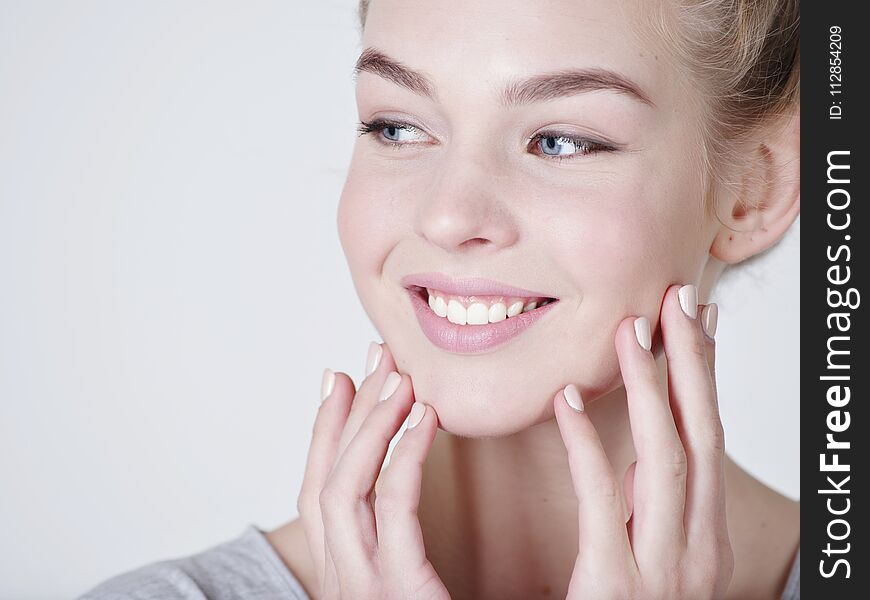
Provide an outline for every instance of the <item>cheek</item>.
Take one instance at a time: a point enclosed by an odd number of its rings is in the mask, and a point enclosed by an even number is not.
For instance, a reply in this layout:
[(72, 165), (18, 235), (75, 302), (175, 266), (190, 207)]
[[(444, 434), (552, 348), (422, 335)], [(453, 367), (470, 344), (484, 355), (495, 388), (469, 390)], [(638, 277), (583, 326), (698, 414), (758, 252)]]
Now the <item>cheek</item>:
[[(392, 345), (398, 339), (389, 333), (398, 323), (416, 319), (412, 309), (398, 285), (398, 281), (390, 281), (384, 277), (389, 273), (402, 274), (413, 271), (415, 264), (401, 261), (406, 253), (396, 247), (408, 239), (412, 205), (407, 201), (411, 194), (401, 186), (384, 185), (389, 179), (384, 174), (357, 167), (357, 161), (353, 159), (342, 191), (337, 212), (338, 233), (351, 277), (362, 307), (377, 331), (390, 346), (398, 363), (402, 362), (398, 348)], [(400, 320), (395, 317), (402, 311), (406, 312)]]
[(352, 162), (340, 198), (337, 214), (337, 223), (339, 238), (354, 282), (361, 294), (365, 291), (360, 286), (371, 285), (372, 276), (381, 272), (381, 267), (390, 250), (398, 241), (400, 234), (395, 220), (386, 217), (395, 213), (395, 208), (402, 204), (393, 202), (389, 190), (385, 189), (380, 178), (367, 175)]
[(614, 343), (616, 328), (624, 317), (636, 315), (648, 317), (656, 331), (663, 294), (671, 283), (693, 281), (706, 258), (699, 221), (702, 209), (694, 188), (686, 182), (679, 186), (656, 185), (645, 179), (636, 185), (611, 186), (605, 191), (599, 189), (584, 197), (578, 196), (562, 203), (561, 218), (552, 220), (551, 243), (553, 266), (565, 275), (567, 288), (577, 296), (570, 301), (577, 304), (561, 345), (573, 348), (572, 356), (587, 356), (582, 372), (566, 372), (567, 380), (585, 383), (593, 400), (621, 383)]
[(377, 290), (373, 288), (378, 280), (376, 276), (390, 245), (387, 227), (379, 215), (385, 214), (379, 203), (383, 202), (383, 196), (376, 193), (377, 188), (371, 180), (351, 166), (342, 191), (337, 212), (337, 222), (338, 234), (352, 280), (363, 309), (370, 317), (374, 316), (371, 309), (375, 304)]
[(652, 303), (660, 301), (668, 284), (694, 278), (706, 256), (700, 234), (702, 229), (700, 196), (695, 196), (694, 186), (655, 186), (646, 178), (635, 185), (624, 185), (596, 192), (594, 198), (587, 201), (580, 199), (559, 223), (557, 255), (563, 269), (572, 274), (574, 284), (587, 301), (597, 299), (615, 308), (646, 312), (652, 308)]

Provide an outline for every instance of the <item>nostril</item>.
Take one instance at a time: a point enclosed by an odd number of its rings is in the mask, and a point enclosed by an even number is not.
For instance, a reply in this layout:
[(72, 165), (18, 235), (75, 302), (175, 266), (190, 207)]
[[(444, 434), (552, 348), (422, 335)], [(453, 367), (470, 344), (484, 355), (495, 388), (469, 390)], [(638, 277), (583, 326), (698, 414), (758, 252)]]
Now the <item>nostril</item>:
[(471, 247), (484, 246), (489, 244), (490, 240), (483, 238), (478, 237), (467, 240), (460, 245), (466, 247)]

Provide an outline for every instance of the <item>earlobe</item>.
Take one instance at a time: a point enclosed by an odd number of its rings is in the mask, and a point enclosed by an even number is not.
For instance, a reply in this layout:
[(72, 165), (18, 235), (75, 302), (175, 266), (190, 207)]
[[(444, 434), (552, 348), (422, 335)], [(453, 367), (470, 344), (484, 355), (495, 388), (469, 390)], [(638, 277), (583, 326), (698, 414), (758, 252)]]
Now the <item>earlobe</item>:
[(738, 263), (773, 246), (783, 237), (800, 212), (800, 128), (799, 106), (794, 111), (784, 116), (771, 126), (765, 127), (755, 143), (751, 145), (750, 160), (743, 172), (737, 193), (723, 198), (718, 210), (721, 224), (710, 248), (710, 254), (720, 261), (731, 264)]

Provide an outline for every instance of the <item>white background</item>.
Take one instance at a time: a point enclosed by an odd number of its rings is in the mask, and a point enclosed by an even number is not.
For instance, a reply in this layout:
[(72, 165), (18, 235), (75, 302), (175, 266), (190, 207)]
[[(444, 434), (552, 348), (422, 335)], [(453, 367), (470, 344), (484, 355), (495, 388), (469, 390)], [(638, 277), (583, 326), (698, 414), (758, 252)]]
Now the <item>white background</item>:
[[(269, 529), (293, 518), (324, 366), (361, 376), (367, 343), (377, 337), (355, 295), (337, 237), (335, 212), (355, 136), (356, 117), (351, 72), (359, 50), (355, 0), (210, 2), (0, 1), (0, 598), (69, 598), (120, 572), (154, 560), (187, 555), (239, 535), (248, 523)], [(736, 460), (780, 492), (799, 497), (799, 241), (797, 225), (779, 247), (756, 266), (741, 270), (720, 284), (719, 365), (720, 395), (729, 451)]]

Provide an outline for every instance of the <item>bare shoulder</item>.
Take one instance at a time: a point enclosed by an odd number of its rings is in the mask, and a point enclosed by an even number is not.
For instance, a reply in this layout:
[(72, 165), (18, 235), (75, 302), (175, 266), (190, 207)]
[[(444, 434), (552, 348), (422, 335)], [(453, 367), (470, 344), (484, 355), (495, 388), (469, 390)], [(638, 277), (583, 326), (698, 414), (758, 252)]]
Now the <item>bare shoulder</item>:
[(317, 596), (315, 592), (317, 585), (314, 563), (311, 558), (301, 519), (297, 518), (271, 531), (265, 533), (266, 539), (275, 550), (283, 562), (299, 581), (311, 599), (316, 600)]

